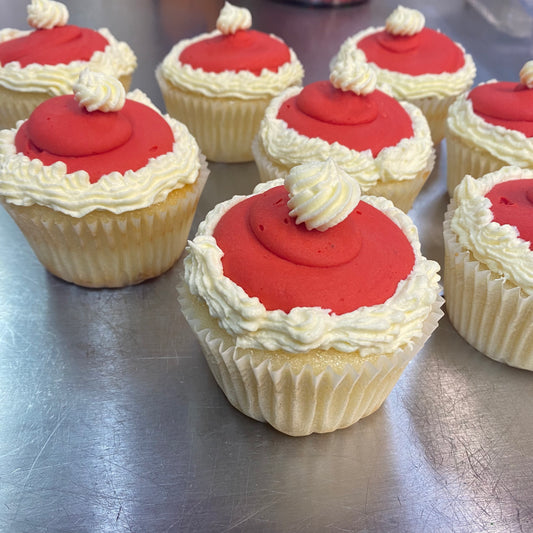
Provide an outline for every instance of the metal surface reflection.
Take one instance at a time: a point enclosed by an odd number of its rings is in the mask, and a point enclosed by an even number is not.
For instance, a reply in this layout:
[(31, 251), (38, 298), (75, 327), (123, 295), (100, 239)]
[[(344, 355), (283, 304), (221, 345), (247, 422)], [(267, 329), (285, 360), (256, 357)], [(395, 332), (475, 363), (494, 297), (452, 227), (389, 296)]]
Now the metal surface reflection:
[[(88, 531), (525, 531), (533, 529), (533, 374), (497, 364), (469, 347), (445, 319), (379, 411), (346, 430), (298, 439), (286, 437), (266, 425), (250, 420), (231, 407), (220, 392), (178, 307), (175, 290), (181, 264), (156, 280), (120, 290), (86, 290), (65, 283), (45, 273), (7, 213), (0, 209), (0, 531)], [(158, 106), (162, 105), (153, 70), (177, 39), (211, 29), (222, 2), (116, 0), (70, 1), (71, 22), (92, 27), (106, 26), (133, 47), (140, 61), (132, 83), (147, 92)], [(267, 0), (247, 0), (256, 28), (278, 34), (295, 49), (306, 70), (306, 83), (326, 78), (330, 59), (345, 38), (368, 25), (380, 26), (397, 3), (387, 0), (327, 11)], [(439, 28), (464, 45), (478, 65), (477, 83), (491, 78), (512, 79), (531, 54), (530, 42), (493, 32), (480, 15), (461, 0), (433, 3), (411, 0), (406, 5), (424, 10), (428, 26)], [(445, 144), (440, 147), (437, 167), (410, 212), (419, 229), (424, 253), (442, 263), (441, 221), (448, 198), (445, 189)], [(211, 175), (199, 205), (192, 231), (213, 205), (236, 194), (247, 194), (259, 180), (254, 163), (230, 165), (210, 164)], [(24, 4), (0, 0), (2, 26), (25, 27)]]

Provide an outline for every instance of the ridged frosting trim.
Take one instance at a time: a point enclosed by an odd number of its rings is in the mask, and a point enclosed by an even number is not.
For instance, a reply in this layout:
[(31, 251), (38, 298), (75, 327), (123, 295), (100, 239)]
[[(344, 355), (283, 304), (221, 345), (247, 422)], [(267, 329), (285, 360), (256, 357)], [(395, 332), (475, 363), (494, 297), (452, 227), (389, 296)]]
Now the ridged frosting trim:
[(240, 30), (244, 30), (249, 29), (252, 25), (252, 19), (251, 12), (245, 8), (235, 6), (226, 1), (222, 9), (216, 22), (216, 28), (222, 33), (226, 35), (233, 34)]
[[(22, 68), (18, 61), (0, 65), (0, 86), (14, 91), (47, 93), (51, 96), (71, 93), (73, 85), (77, 80), (81, 71), (85, 68), (113, 75), (117, 77), (131, 74), (136, 67), (137, 63), (136, 56), (126, 43), (117, 41), (105, 27), (97, 31), (109, 41), (104, 51), (95, 51), (89, 61), (74, 61), (67, 64), (45, 65), (34, 63)], [(27, 35), (29, 31), (9, 29), (0, 30), (0, 42)]]
[[(460, 69), (452, 73), (445, 72), (438, 74), (425, 74), (416, 76), (384, 69), (372, 62), (368, 63), (375, 69), (379, 85), (389, 85), (395, 97), (399, 99), (415, 99), (420, 98), (457, 96), (470, 88), (476, 75), (476, 68), (471, 55), (467, 54), (460, 43), (454, 42), (463, 51), (465, 63)], [(370, 27), (345, 40), (339, 50), (340, 54), (344, 48), (350, 49), (357, 46), (357, 43), (367, 36), (380, 31), (385, 27)]]
[[(38, 160), (32, 160), (16, 151), (14, 142), (17, 129), (0, 130), (0, 195), (9, 203), (26, 206), (36, 204), (46, 206), (74, 217), (81, 217), (94, 210), (106, 210), (117, 214), (145, 207), (164, 200), (171, 191), (196, 181), (200, 168), (200, 153), (197, 143), (183, 124), (165, 115), (165, 119), (171, 127), (175, 139), (172, 151), (149, 160), (146, 166), (136, 171), (129, 170), (123, 174), (115, 172), (104, 175), (95, 183), (91, 185), (87, 171), (67, 173), (66, 165), (60, 161), (48, 167)], [(156, 109), (145, 94), (137, 90), (128, 94), (128, 98), (142, 103)]]
[[(248, 71), (226, 71), (218, 73), (207, 72), (200, 68), (194, 68), (190, 65), (182, 63), (179, 59), (181, 52), (190, 45), (199, 41), (221, 35), (220, 31), (215, 30), (212, 32), (200, 35), (191, 39), (186, 39), (179, 42), (174, 46), (164, 59), (159, 68), (161, 74), (167, 82), (185, 90), (211, 97), (232, 97), (246, 100), (273, 96), (290, 86), (300, 84), (304, 75), (303, 67), (293, 50), (289, 47), (290, 61), (280, 66), (277, 72), (264, 68), (258, 76)], [(281, 41), (277, 36), (270, 36)]]
[[(383, 304), (360, 308), (352, 312), (340, 315), (330, 314), (328, 310), (315, 307), (297, 307), (286, 313), (280, 310), (267, 311), (258, 299), (248, 297), (244, 290), (224, 275), (221, 260), (223, 254), (212, 235), (218, 221), (225, 212), (246, 197), (237, 196), (217, 205), (200, 225), (196, 237), (188, 243), (184, 277), (191, 293), (205, 301), (211, 314), (223, 329), (233, 336), (238, 347), (272, 350), (284, 350), (292, 353), (305, 352), (312, 349), (334, 349), (344, 352), (356, 352), (362, 356), (393, 353), (400, 348), (410, 345), (413, 338), (421, 333), (423, 321), (430, 314), (439, 292), (439, 265), (421, 255), (417, 229), (407, 216), (394, 207), (390, 201), (380, 197), (363, 197), (364, 200), (380, 210), (400, 227), (412, 245), (415, 255), (415, 263), (412, 271), (406, 279), (400, 282), (394, 295)], [(269, 188), (282, 184), (284, 180), (274, 180), (257, 186), (253, 194), (261, 193)]]
[(395, 146), (385, 148), (374, 158), (370, 150), (358, 152), (336, 142), (331, 144), (323, 139), (307, 137), (290, 128), (284, 120), (277, 118), (278, 111), (284, 101), (300, 92), (301, 88), (296, 87), (288, 89), (273, 99), (267, 108), (259, 129), (258, 135), (268, 156), (274, 160), (289, 168), (302, 163), (318, 160), (323, 161), (331, 158), (359, 183), (363, 192), (375, 184), (379, 180), (383, 182), (391, 182), (415, 179), (421, 171), (432, 167), (434, 159), (434, 150), (427, 121), (420, 110), (415, 106), (406, 102), (400, 102), (412, 120), (414, 135), (410, 138), (403, 139)]
[(494, 221), (494, 216), (490, 209), (491, 203), (485, 196), (496, 184), (513, 179), (533, 179), (533, 170), (510, 166), (476, 179), (467, 175), (457, 187), (454, 192), (454, 200), (456, 207), (451, 222), (451, 229), (457, 236), (459, 242), (465, 249), (469, 250), (476, 260), (485, 265), (493, 272), (502, 277), (511, 281), (529, 295), (533, 295), (533, 252), (529, 248), (529, 242), (520, 238), (517, 228), (508, 224), (502, 225)]
[(325, 231), (343, 221), (355, 208), (359, 202), (361, 195), (360, 186), (330, 158), (324, 162), (311, 162), (296, 166), (291, 169), (285, 179), (285, 186), (289, 193), (289, 200), (287, 204), (290, 210), (289, 215), (294, 217), (297, 224), (304, 223), (308, 230), (316, 229), (320, 231)]
[(109, 112), (118, 111), (123, 108), (126, 99), (126, 95), (124, 87), (118, 79), (113, 76), (91, 71), (85, 68), (80, 74), (78, 81), (74, 84), (73, 91), (76, 99), (81, 106), (90, 112), (97, 110), (104, 112)]
[(27, 21), (30, 26), (37, 29), (49, 29), (66, 25), (69, 17), (69, 13), (66, 5), (60, 2), (52, 0), (32, 0), (30, 4), (27, 7)]
[(488, 123), (474, 112), (471, 100), (466, 95), (462, 95), (449, 108), (447, 120), (447, 126), (450, 132), (460, 138), (468, 146), (474, 147), (478, 146), (487, 151), (495, 157), (509, 164), (525, 168), (533, 166), (533, 138), (529, 138), (519, 131)]
[(424, 28), (425, 22), (425, 17), (420, 11), (399, 5), (393, 11), (386, 20), (385, 27), (386, 31), (392, 35), (405, 36), (411, 36), (417, 34)]

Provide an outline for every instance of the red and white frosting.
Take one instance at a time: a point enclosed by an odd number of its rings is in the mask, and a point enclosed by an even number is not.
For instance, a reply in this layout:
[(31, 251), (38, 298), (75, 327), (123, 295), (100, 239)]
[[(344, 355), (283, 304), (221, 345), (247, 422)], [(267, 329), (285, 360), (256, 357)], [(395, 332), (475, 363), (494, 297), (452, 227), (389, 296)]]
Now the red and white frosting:
[(291, 85), (299, 84), (303, 77), (303, 69), (294, 52), (278, 37), (250, 29), (251, 25), (251, 14), (247, 9), (234, 7), (227, 1), (217, 21), (217, 29), (210, 33), (200, 35), (194, 38), (183, 40), (176, 44), (165, 58), (159, 69), (164, 79), (180, 88), (213, 97), (232, 97), (244, 99), (253, 99), (273, 96)]
[(476, 179), (466, 176), (454, 191), (454, 201), (456, 206), (451, 223), (451, 229), (456, 235), (461, 245), (471, 253), (476, 260), (485, 265), (498, 276), (511, 281), (528, 295), (533, 295), (533, 170), (510, 166)]
[(169, 192), (195, 181), (200, 169), (200, 153), (196, 142), (182, 124), (160, 113), (143, 93), (135, 90), (125, 98), (124, 88), (115, 77), (84, 71), (75, 87), (75, 94), (50, 98), (36, 108), (28, 120), (19, 122), (17, 129), (0, 131), (0, 193), (6, 201), (18, 205), (44, 205), (75, 217), (80, 217), (94, 210), (102, 209), (117, 213), (142, 208), (165, 199)]
[(313, 83), (302, 88), (291, 88), (272, 100), (266, 111), (258, 133), (260, 144), (269, 158), (289, 168), (301, 163), (332, 158), (341, 166), (366, 190), (378, 182), (410, 180), (432, 167), (434, 158), (434, 151), (427, 122), (420, 110), (409, 103), (399, 102), (381, 90), (376, 89), (376, 77), (361, 53), (354, 49), (341, 52), (332, 66), (331, 79)]
[(259, 185), (249, 197), (235, 197), (216, 206), (201, 224), (194, 240), (189, 243), (185, 266), (185, 279), (191, 292), (206, 302), (210, 313), (228, 333), (236, 337), (236, 346), (294, 352), (332, 348), (346, 352), (358, 351), (362, 356), (374, 353), (390, 353), (407, 344), (418, 334), (438, 295), (439, 266), (421, 255), (416, 229), (410, 219), (384, 198), (363, 197), (359, 202), (358, 185), (331, 160), (325, 163), (315, 162), (293, 168), (286, 182), (275, 180)]
[(467, 145), (480, 146), (497, 158), (511, 165), (516, 165), (524, 168), (533, 166), (533, 61), (528, 61), (520, 70), (520, 81), (514, 82), (492, 80), (478, 86), (455, 102), (450, 108), (447, 124), (450, 132), (463, 139)]
[(134, 53), (126, 43), (117, 41), (107, 29), (94, 30), (67, 24), (68, 20), (68, 11), (65, 5), (51, 0), (33, 0), (28, 7), (28, 23), (35, 29), (28, 31), (9, 29), (0, 30), (0, 85), (8, 89), (21, 91), (46, 92), (55, 95), (70, 93), (73, 85), (84, 68), (105, 73), (119, 77), (131, 74), (137, 65)]
[(425, 17), (417, 10), (398, 6), (391, 14), (383, 27), (371, 27), (347, 39), (340, 48), (340, 53), (355, 48), (363, 51), (370, 65), (375, 69), (379, 85), (388, 85), (396, 98), (411, 100), (422, 98), (458, 96), (470, 87), (475, 77), (476, 71), (474, 63), (470, 55), (466, 53), (460, 44), (454, 42), (441, 32), (425, 27)]

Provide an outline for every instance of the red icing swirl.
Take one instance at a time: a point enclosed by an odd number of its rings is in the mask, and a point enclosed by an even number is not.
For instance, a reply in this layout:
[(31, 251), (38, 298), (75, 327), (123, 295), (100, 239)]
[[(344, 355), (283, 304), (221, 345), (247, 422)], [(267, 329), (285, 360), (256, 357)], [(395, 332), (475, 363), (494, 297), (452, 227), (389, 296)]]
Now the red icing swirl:
[(128, 170), (137, 170), (145, 166), (149, 159), (167, 153), (172, 150), (174, 140), (171, 128), (159, 113), (140, 103), (128, 99), (121, 111), (105, 113), (100, 111), (89, 112), (79, 106), (73, 95), (63, 95), (46, 101), (36, 108), (28, 120), (23, 123), (15, 137), (16, 150), (33, 159), (38, 159), (48, 166), (60, 160), (66, 164), (69, 173), (85, 169), (89, 174), (91, 183), (95, 183), (102, 175), (115, 171), (124, 173)]
[(357, 43), (357, 47), (364, 51), (368, 61), (374, 63), (381, 68), (414, 76), (426, 74), (438, 74), (446, 72), (452, 73), (457, 71), (465, 65), (464, 54), (460, 47), (444, 34), (429, 28), (423, 28), (420, 32), (412, 36), (395, 36), (383, 30), (366, 36)]
[(96, 31), (71, 25), (47, 29), (41, 29), (33, 31), (25, 36), (0, 43), (0, 64), (4, 65), (10, 62), (18, 61), (22, 67), (35, 63), (45, 65), (67, 64), (76, 60), (89, 61), (95, 51), (103, 51), (109, 43), (101, 34)]
[(233, 34), (216, 36), (198, 41), (188, 46), (181, 52), (179, 59), (182, 63), (190, 65), (194, 68), (200, 68), (207, 72), (219, 73), (226, 71), (249, 71), (256, 75), (260, 75), (263, 68), (276, 72), (284, 64), (290, 62), (290, 55), (289, 48), (281, 41), (267, 34), (253, 30), (240, 30)]
[(223, 215), (215, 228), (214, 237), (224, 254), (222, 260), (224, 274), (242, 288), (251, 297), (258, 297), (267, 310), (279, 309), (288, 312), (295, 307), (319, 307), (330, 310), (336, 314), (343, 314), (359, 308), (383, 303), (396, 292), (398, 283), (409, 275), (414, 265), (414, 252), (408, 240), (398, 226), (377, 209), (362, 201), (344, 221), (325, 232), (305, 229), (304, 225), (296, 225), (287, 208), (288, 193), (282, 185), (240, 202)]
[(484, 120), (491, 124), (522, 132), (527, 137), (533, 137), (533, 91), (520, 83), (510, 82), (494, 82), (481, 85), (473, 89), (468, 96), (472, 103), (474, 112)]
[(500, 183), (494, 186), (485, 196), (491, 201), (491, 210), (493, 214), (494, 221), (500, 224), (508, 224), (517, 228), (520, 238), (530, 243), (529, 248), (533, 251), (533, 179), (526, 179), (524, 180), (512, 180)]
[(277, 117), (285, 121), (289, 127), (310, 138), (320, 138), (331, 144), (336, 142), (359, 152), (370, 149), (375, 158), (383, 148), (396, 145), (404, 138), (413, 137), (412, 119), (398, 102), (381, 91), (376, 90), (367, 95), (358, 95), (350, 91), (337, 90), (329, 81), (319, 81), (306, 86), (299, 94), (285, 101), (280, 107)]

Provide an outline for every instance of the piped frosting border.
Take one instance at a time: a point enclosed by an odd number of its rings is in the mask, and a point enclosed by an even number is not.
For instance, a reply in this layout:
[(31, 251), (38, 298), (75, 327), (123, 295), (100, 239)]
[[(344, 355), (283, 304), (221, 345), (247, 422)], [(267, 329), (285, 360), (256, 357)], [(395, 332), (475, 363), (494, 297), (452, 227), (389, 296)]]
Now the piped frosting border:
[[(431, 312), (439, 292), (439, 265), (421, 255), (417, 229), (409, 218), (384, 198), (365, 196), (361, 198), (380, 210), (400, 227), (412, 245), (415, 255), (415, 264), (410, 275), (398, 285), (396, 293), (383, 304), (370, 307), (362, 307), (352, 312), (340, 315), (330, 314), (327, 309), (304, 307), (293, 308), (288, 314), (280, 310), (267, 311), (258, 299), (248, 297), (244, 290), (224, 275), (221, 260), (223, 253), (212, 235), (218, 221), (230, 208), (247, 197), (237, 196), (217, 205), (200, 225), (196, 236), (187, 246), (188, 253), (184, 261), (185, 268), (184, 277), (191, 293), (205, 301), (211, 314), (223, 329), (236, 338), (237, 347), (273, 350), (283, 350), (294, 353), (303, 352), (313, 349), (334, 349), (344, 352), (356, 352), (362, 356), (393, 353), (399, 348), (408, 346), (417, 335), (421, 334), (424, 320)], [(252, 194), (259, 194), (273, 187), (284, 184), (282, 179), (257, 185)]]
[[(200, 68), (194, 68), (190, 65), (182, 63), (179, 59), (181, 52), (190, 45), (200, 41), (222, 35), (218, 29), (209, 33), (205, 33), (190, 39), (186, 39), (179, 42), (172, 48), (158, 68), (160, 73), (166, 81), (182, 89), (210, 97), (230, 98), (239, 98), (244, 100), (264, 98), (279, 94), (283, 90), (292, 85), (300, 83), (303, 77), (303, 67), (293, 50), (289, 46), (290, 61), (281, 66), (277, 72), (264, 68), (259, 76), (247, 71), (227, 71), (218, 73), (207, 72)], [(279, 37), (269, 34), (273, 38), (283, 42)]]
[[(378, 84), (389, 86), (394, 95), (399, 99), (442, 98), (459, 95), (468, 89), (473, 83), (476, 73), (476, 67), (471, 55), (467, 53), (460, 43), (454, 42), (463, 51), (465, 63), (458, 71), (453, 73), (427, 74), (415, 76), (382, 68), (372, 62), (368, 63), (375, 69), (378, 79)], [(370, 27), (345, 40), (339, 49), (339, 53), (345, 52), (345, 49), (357, 48), (357, 43), (369, 35), (385, 30), (385, 26), (379, 27)]]
[(456, 188), (454, 192), (455, 209), (451, 221), (451, 229), (457, 236), (459, 243), (474, 256), (476, 260), (485, 265), (493, 272), (502, 277), (511, 281), (522, 289), (528, 295), (533, 295), (533, 252), (529, 247), (529, 243), (519, 237), (517, 228), (508, 224), (500, 224), (494, 221), (494, 217), (490, 207), (492, 202), (484, 196), (497, 184), (512, 179), (533, 179), (533, 171), (529, 169), (521, 169), (515, 166), (508, 166), (477, 179), (467, 175)]
[[(45, 65), (34, 63), (22, 68), (18, 62), (11, 62), (0, 66), (0, 86), (10, 90), (25, 92), (47, 93), (53, 96), (71, 93), (73, 85), (77, 80), (80, 73), (84, 68), (88, 67), (92, 70), (106, 73), (119, 77), (131, 74), (137, 66), (137, 60), (134, 53), (127, 43), (118, 41), (106, 27), (96, 30), (109, 42), (104, 51), (96, 51), (89, 61), (73, 61), (67, 64)], [(19, 30), (8, 28), (0, 31), (0, 43), (30, 34), (30, 30)]]
[[(67, 173), (66, 166), (62, 161), (49, 166), (36, 159), (31, 160), (22, 154), (16, 153), (15, 142), (16, 129), (0, 130), (0, 195), (9, 203), (24, 206), (39, 204), (78, 218), (96, 210), (105, 210), (116, 214), (145, 207), (164, 200), (171, 191), (195, 182), (201, 169), (201, 153), (195, 140), (184, 125), (165, 114), (164, 118), (170, 126), (175, 139), (172, 151), (149, 160), (146, 166), (136, 171), (128, 171), (123, 174), (114, 172), (105, 175), (91, 185), (87, 171)], [(128, 93), (128, 98), (146, 105), (160, 113), (145, 94), (138, 90)]]
[(331, 158), (359, 183), (364, 192), (379, 181), (391, 182), (415, 179), (421, 171), (432, 167), (434, 158), (434, 150), (427, 121), (421, 111), (415, 106), (406, 102), (400, 102), (412, 120), (414, 133), (413, 137), (404, 139), (395, 146), (385, 148), (374, 158), (370, 150), (359, 152), (348, 148), (337, 142), (331, 143), (319, 138), (310, 138), (289, 127), (284, 120), (277, 118), (278, 111), (284, 101), (298, 94), (302, 89), (298, 87), (288, 89), (273, 99), (267, 108), (258, 133), (259, 138), (269, 158), (289, 167), (319, 159), (323, 161)]

